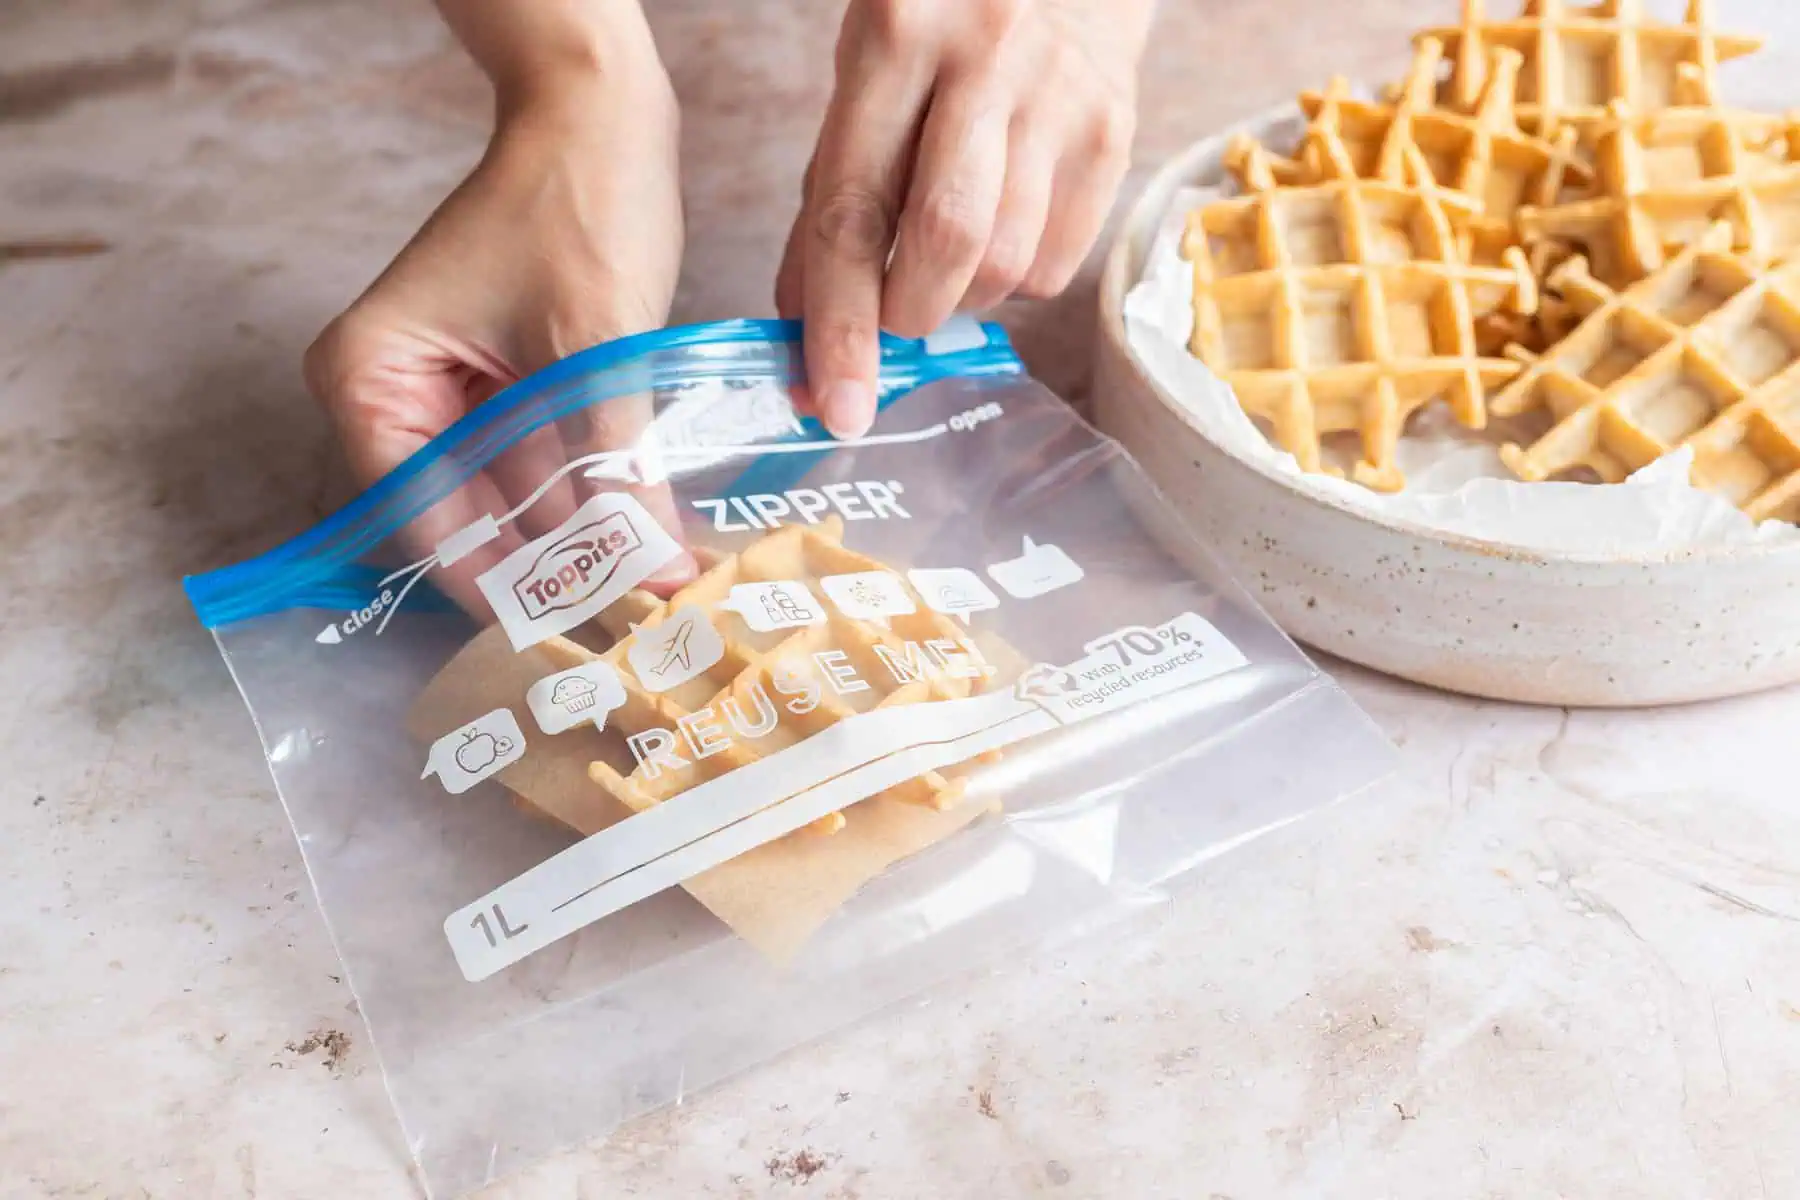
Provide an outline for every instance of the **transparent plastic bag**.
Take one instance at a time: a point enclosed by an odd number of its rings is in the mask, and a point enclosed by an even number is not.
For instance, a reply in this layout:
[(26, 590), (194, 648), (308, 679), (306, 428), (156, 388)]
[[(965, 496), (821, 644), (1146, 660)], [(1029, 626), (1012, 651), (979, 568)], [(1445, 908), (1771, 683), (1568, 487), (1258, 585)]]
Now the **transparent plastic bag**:
[(998, 329), (966, 324), (884, 348), (882, 411), (869, 437), (838, 443), (796, 412), (797, 330), (783, 323), (737, 322), (647, 334), (580, 354), (500, 394), (319, 527), (251, 562), (187, 581), (245, 697), (428, 1189), (454, 1196), (946, 979), (1163, 902), (1172, 881), (1210, 856), (1367, 784), (1390, 767), (1392, 749), (1340, 690), (1283, 637), (1181, 528), (1131, 460), (1024, 373)]

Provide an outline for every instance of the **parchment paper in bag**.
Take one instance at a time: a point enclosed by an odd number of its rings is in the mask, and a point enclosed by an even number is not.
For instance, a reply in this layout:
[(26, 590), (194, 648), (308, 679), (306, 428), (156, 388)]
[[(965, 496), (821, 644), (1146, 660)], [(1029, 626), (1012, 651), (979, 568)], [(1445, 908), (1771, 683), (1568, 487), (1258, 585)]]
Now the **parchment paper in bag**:
[[(780, 964), (790, 961), (804, 944), (859, 888), (895, 863), (955, 833), (992, 808), (971, 800), (944, 811), (878, 796), (859, 802), (842, 830), (826, 836), (801, 829), (686, 880), (685, 889), (761, 953)], [(520, 653), (513, 649), (504, 630), (495, 625), (476, 637), (427, 685), (408, 715), (408, 733), (424, 744), (525, 694), (534, 681), (599, 657), (573, 641), (556, 637)], [(586, 836), (630, 817), (629, 809), (588, 778), (588, 763), (609, 755), (612, 739), (587, 723), (555, 735), (542, 734), (522, 705), (513, 712), (533, 742), (532, 752), (494, 776), (526, 806)]]

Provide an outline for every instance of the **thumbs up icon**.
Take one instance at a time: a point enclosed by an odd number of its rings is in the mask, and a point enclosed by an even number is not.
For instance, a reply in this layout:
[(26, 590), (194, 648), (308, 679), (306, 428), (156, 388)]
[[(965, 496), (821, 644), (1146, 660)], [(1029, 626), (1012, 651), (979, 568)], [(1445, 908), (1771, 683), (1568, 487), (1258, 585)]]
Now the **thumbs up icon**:
[(1084, 579), (1084, 570), (1066, 552), (1056, 545), (1036, 542), (1028, 535), (1023, 538), (1023, 549), (1020, 556), (992, 564), (987, 568), (989, 576), (1007, 593), (1017, 599), (1029, 599), (1076, 583)]

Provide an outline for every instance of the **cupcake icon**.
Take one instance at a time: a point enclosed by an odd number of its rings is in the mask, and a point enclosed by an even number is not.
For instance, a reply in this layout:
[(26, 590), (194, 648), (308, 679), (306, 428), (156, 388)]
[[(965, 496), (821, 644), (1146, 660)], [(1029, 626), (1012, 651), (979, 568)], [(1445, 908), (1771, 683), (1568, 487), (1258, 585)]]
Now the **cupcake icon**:
[(558, 734), (588, 724), (603, 729), (606, 716), (625, 703), (626, 697), (618, 675), (610, 665), (598, 661), (590, 661), (538, 679), (527, 691), (527, 703), (541, 730), (547, 734)]
[(557, 682), (551, 694), (552, 703), (561, 707), (568, 712), (579, 712), (595, 707), (597, 689), (596, 685), (588, 680), (579, 676), (570, 676)]

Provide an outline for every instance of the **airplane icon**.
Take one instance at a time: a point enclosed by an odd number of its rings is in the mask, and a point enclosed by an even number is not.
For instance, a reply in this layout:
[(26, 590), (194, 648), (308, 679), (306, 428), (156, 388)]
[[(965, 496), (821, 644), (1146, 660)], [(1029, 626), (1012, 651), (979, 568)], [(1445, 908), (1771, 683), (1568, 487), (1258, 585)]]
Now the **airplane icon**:
[(664, 644), (664, 656), (652, 672), (659, 676), (666, 675), (671, 665), (677, 665), (682, 672), (690, 670), (691, 658), (691, 644), (694, 628), (693, 617), (682, 622)]
[(684, 605), (655, 626), (636, 628), (626, 655), (631, 667), (646, 690), (658, 692), (679, 686), (697, 677), (718, 663), (725, 655), (724, 641), (701, 608), (695, 605)]

